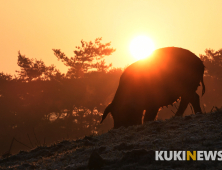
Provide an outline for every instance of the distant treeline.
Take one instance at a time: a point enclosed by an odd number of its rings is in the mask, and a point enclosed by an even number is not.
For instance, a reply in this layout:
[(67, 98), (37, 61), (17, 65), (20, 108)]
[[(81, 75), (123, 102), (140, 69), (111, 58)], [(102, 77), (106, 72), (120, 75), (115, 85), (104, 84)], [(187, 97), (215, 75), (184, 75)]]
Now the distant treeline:
[[(101, 118), (101, 113), (111, 100), (114, 95), (118, 85), (119, 78), (122, 73), (122, 69), (111, 68), (111, 65), (106, 65), (103, 57), (110, 55), (116, 50), (109, 48), (110, 43), (102, 44), (101, 38), (97, 38), (94, 42), (89, 42), (81, 41), (82, 46), (77, 48), (74, 52), (74, 57), (69, 58), (58, 49), (53, 49), (55, 56), (69, 68), (66, 74), (61, 73), (54, 65), (46, 66), (42, 60), (30, 59), (18, 52), (18, 60), (17, 64), (21, 68), (14, 77), (8, 74), (0, 73), (0, 113), (1, 117), (0, 122), (0, 154), (8, 150), (10, 142), (14, 137), (18, 140), (31, 147), (38, 145), (47, 144), (63, 138), (69, 138), (73, 139), (87, 135), (105, 132), (113, 126), (111, 121), (102, 125), (98, 125)], [(11, 150), (17, 151), (16, 141)], [(29, 149), (19, 144), (18, 144), (18, 148)]]
[[(68, 138), (73, 139), (87, 135), (105, 132), (112, 127), (112, 120), (110, 116), (102, 125), (98, 125), (101, 118), (101, 114), (112, 99), (118, 86), (119, 80), (122, 70), (120, 69), (111, 68), (111, 65), (106, 65), (103, 58), (112, 54), (116, 50), (109, 47), (111, 43), (101, 44), (101, 38), (97, 38), (94, 42), (89, 42), (81, 41), (82, 47), (76, 47), (74, 53), (74, 57), (68, 58), (60, 49), (53, 49), (55, 56), (67, 66), (68, 70), (66, 74), (60, 72), (54, 65), (46, 66), (42, 60), (30, 59), (18, 52), (18, 65), (21, 69), (18, 71), (16, 76), (9, 75), (4, 73), (0, 73), (0, 139), (0, 154), (6, 152), (9, 148), (10, 143), (13, 137), (17, 140), (32, 148), (36, 146), (52, 143), (59, 139)], [(201, 102), (206, 112), (209, 112), (213, 106), (222, 107), (222, 92), (221, 88), (222, 84), (222, 50), (215, 51), (207, 48), (204, 55), (199, 55), (206, 67), (206, 70), (204, 79), (206, 87), (206, 93), (203, 97)], [(158, 118), (163, 119), (168, 118), (174, 114), (170, 109), (164, 109), (160, 111)], [(29, 149), (17, 142), (12, 146), (12, 152), (16, 152), (20, 149)]]

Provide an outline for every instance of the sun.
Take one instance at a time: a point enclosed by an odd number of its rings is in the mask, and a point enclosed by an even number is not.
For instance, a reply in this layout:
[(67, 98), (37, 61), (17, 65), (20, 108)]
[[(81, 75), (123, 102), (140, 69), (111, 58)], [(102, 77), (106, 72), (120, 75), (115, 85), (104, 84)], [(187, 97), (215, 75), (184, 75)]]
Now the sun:
[(155, 49), (153, 41), (148, 37), (144, 35), (140, 35), (142, 36), (138, 36), (133, 39), (130, 44), (130, 51), (133, 57), (137, 60), (139, 60), (145, 58), (151, 54), (154, 50)]

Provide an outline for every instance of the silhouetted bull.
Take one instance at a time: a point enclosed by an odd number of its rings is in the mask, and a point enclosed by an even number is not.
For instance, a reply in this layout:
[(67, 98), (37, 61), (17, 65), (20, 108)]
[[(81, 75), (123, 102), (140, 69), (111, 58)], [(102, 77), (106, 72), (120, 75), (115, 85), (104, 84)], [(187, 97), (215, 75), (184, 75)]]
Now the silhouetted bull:
[(199, 96), (196, 91), (201, 81), (202, 85), (202, 95), (205, 93), (205, 87), (203, 81), (204, 68), (203, 62), (193, 53), (185, 49), (174, 47), (167, 47), (165, 48), (157, 49), (149, 58), (138, 61), (127, 67), (121, 76), (118, 88), (111, 104), (108, 105), (103, 114), (101, 124), (110, 111), (114, 120), (114, 128), (118, 128), (121, 126), (126, 126), (137, 125), (142, 123), (143, 110), (147, 110), (144, 118), (144, 122), (154, 120), (160, 107), (166, 106), (171, 104), (181, 97), (181, 101), (176, 116), (182, 116), (188, 104), (191, 103), (195, 112), (201, 112)]

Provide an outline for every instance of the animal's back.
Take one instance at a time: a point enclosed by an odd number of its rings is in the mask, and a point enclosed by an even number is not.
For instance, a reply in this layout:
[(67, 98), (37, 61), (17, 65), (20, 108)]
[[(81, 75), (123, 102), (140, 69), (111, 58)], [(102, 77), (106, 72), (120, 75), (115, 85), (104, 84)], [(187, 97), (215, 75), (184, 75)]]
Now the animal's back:
[(182, 95), (186, 95), (186, 93), (196, 91), (203, 76), (204, 68), (203, 62), (193, 53), (185, 49), (174, 47), (167, 47), (156, 50), (149, 58), (142, 60), (136, 62), (126, 68), (120, 79), (120, 83), (124, 86), (121, 91), (121, 92), (125, 91), (125, 93), (134, 93), (135, 96), (141, 96), (141, 102), (149, 100), (143, 98), (143, 94), (149, 95), (150, 101), (151, 102), (158, 100), (158, 103), (161, 103), (161, 99), (163, 105), (167, 105), (172, 103)]

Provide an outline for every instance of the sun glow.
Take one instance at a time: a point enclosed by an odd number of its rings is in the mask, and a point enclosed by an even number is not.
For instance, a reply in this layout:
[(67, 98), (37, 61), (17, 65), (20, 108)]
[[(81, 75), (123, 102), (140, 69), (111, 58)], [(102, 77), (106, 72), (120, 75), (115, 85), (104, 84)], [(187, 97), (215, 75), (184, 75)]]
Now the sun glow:
[(154, 44), (152, 40), (146, 36), (140, 35), (142, 36), (138, 36), (133, 39), (130, 44), (130, 51), (134, 58), (138, 60), (145, 58), (151, 54), (154, 50), (155, 49)]

